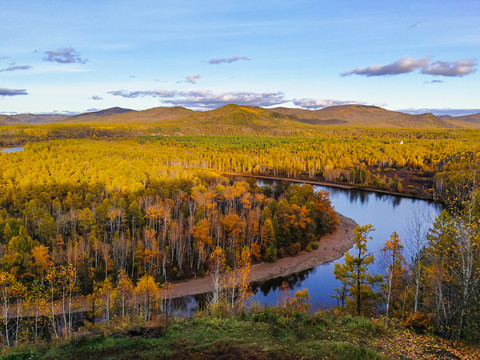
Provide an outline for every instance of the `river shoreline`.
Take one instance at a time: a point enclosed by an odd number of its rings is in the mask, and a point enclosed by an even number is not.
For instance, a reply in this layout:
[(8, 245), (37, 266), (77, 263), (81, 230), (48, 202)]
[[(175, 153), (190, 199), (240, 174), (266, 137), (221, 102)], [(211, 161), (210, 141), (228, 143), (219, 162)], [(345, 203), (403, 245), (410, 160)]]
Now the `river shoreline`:
[[(348, 250), (352, 248), (355, 241), (354, 231), (357, 225), (353, 220), (338, 213), (339, 223), (336, 230), (332, 233), (324, 236), (318, 241), (318, 248), (310, 252), (302, 251), (295, 256), (282, 258), (274, 262), (265, 262), (252, 265), (248, 279), (250, 283), (257, 283), (281, 277), (285, 277), (292, 274), (313, 268), (319, 265), (341, 258)], [(197, 295), (208, 293), (213, 291), (213, 283), (211, 275), (205, 277), (186, 280), (178, 283), (170, 283), (170, 286), (167, 297), (171, 299)], [(72, 300), (72, 313), (90, 311), (92, 307), (86, 296), (75, 296)], [(54, 306), (54, 311), (55, 315), (60, 315), (63, 313), (61, 302), (57, 300)], [(35, 316), (32, 311), (27, 310), (23, 312), (23, 316)], [(42, 314), (51, 314), (50, 311), (44, 312), (42, 310)], [(16, 316), (12, 314), (12, 319)]]
[[(353, 245), (355, 241), (354, 231), (357, 225), (353, 220), (337, 213), (339, 219), (339, 223), (335, 232), (322, 237), (318, 242), (318, 249), (312, 250), (311, 252), (303, 251), (295, 256), (282, 258), (270, 263), (262, 263), (253, 265), (248, 279), (250, 283), (256, 283), (290, 275), (302, 271), (307, 270), (316, 266), (336, 260), (342, 257)], [(170, 298), (177, 298), (202, 294), (213, 291), (213, 282), (211, 276), (207, 276), (202, 278), (191, 279), (186, 281), (171, 284), (171, 289), (169, 295)]]
[(278, 176), (261, 175), (227, 172), (220, 172), (222, 175), (234, 177), (245, 177), (269, 180), (282, 181), (286, 181), (294, 183), (300, 183), (338, 188), (350, 190), (360, 190), (383, 194), (397, 196), (407, 198), (438, 202), (431, 194), (423, 193), (424, 195), (401, 192), (396, 192), (389, 190), (384, 190), (369, 186), (362, 186), (335, 182), (322, 180), (309, 179), (297, 177), (293, 178)]

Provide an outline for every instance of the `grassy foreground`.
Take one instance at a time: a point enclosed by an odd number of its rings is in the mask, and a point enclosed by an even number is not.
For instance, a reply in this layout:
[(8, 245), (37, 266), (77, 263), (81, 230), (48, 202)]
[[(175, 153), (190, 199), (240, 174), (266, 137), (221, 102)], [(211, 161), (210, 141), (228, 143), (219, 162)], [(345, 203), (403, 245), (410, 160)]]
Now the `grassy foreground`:
[(398, 326), (386, 327), (379, 321), (358, 317), (340, 316), (330, 311), (311, 314), (306, 312), (276, 307), (272, 307), (235, 315), (223, 316), (199, 315), (191, 319), (180, 319), (170, 320), (169, 325), (165, 327), (165, 320), (136, 325), (114, 322), (108, 326), (95, 326), (81, 331), (68, 340), (57, 340), (47, 343), (33, 345), (19, 345), (0, 354), (0, 359), (203, 359), (356, 359), (480, 359), (480, 348), (459, 343), (451, 342), (431, 335), (417, 334)]

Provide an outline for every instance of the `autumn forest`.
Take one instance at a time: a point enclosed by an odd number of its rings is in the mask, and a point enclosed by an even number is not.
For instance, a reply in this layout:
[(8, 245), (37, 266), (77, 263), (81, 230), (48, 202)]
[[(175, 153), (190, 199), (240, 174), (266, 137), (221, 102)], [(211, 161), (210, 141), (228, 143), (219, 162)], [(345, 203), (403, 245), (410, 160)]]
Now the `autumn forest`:
[[(409, 197), (439, 201), (445, 209), (435, 220), (425, 236), (417, 232), (415, 257), (409, 258), (404, 250), (406, 245), (393, 230), (382, 251), (388, 261), (384, 274), (370, 274), (368, 268), (376, 260), (365, 248), (373, 227), (361, 223), (353, 236), (355, 240), (342, 265), (336, 264), (334, 273), (340, 284), (334, 296), (339, 305), (330, 311), (347, 316), (362, 316), (389, 321), (422, 334), (433, 333), (444, 339), (478, 343), (480, 336), (480, 214), (478, 178), (480, 131), (469, 129), (417, 129), (367, 128), (323, 125), (314, 127), (305, 125), (271, 136), (266, 132), (255, 136), (240, 126), (237, 132), (202, 125), (197, 130), (139, 124), (121, 125), (6, 125), (0, 131), (0, 143), (4, 146), (22, 146), (21, 151), (0, 153), (0, 338), (3, 346), (69, 336), (79, 329), (75, 316), (79, 301), (88, 304), (88, 322), (113, 322), (120, 318), (148, 322), (165, 315), (170, 292), (177, 282), (211, 276), (214, 290), (207, 308), (198, 311), (237, 314), (253, 308), (247, 275), (255, 264), (269, 262), (318, 249), (323, 235), (335, 233), (340, 222), (327, 192), (315, 190), (314, 185), (290, 183), (295, 180), (389, 193)], [(308, 312), (308, 293), (306, 289), (283, 299), (283, 307)], [(259, 176), (281, 180), (276, 185), (259, 187), (255, 180)]]

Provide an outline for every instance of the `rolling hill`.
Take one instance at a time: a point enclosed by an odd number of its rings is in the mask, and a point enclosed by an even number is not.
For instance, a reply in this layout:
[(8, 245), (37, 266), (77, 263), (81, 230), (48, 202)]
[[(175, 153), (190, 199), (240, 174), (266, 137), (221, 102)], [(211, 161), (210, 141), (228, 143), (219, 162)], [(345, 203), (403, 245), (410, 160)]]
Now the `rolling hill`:
[(419, 128), (451, 128), (456, 126), (430, 113), (416, 115), (412, 115), (400, 112), (391, 111), (375, 106), (353, 105), (341, 105), (328, 107), (318, 110), (293, 109), (287, 108), (275, 108), (271, 110), (283, 114), (302, 122), (317, 125), (329, 125), (333, 124), (384, 127)]
[(100, 119), (115, 115), (131, 112), (134, 110), (117, 107), (112, 107), (114, 108), (110, 108), (98, 111), (84, 113), (66, 118), (61, 120), (61, 122), (70, 123), (88, 123), (95, 122)]
[(30, 124), (45, 124), (60, 121), (68, 118), (71, 117), (67, 115), (53, 114), (32, 114), (28, 113), (30, 114), (22, 114), (14, 115), (10, 116), (18, 120), (23, 123)]
[(431, 113), (413, 114), (387, 110), (376, 106), (352, 105), (332, 106), (317, 110), (280, 107), (269, 109), (258, 107), (229, 104), (209, 111), (196, 111), (180, 107), (157, 107), (141, 111), (136, 111), (118, 107), (70, 116), (52, 114), (48, 115), (42, 114), (0, 115), (0, 125), (35, 124), (57, 123), (62, 124), (94, 124), (159, 126), (177, 134), (188, 133), (210, 133), (215, 134), (219, 132), (235, 134), (255, 134), (290, 135), (312, 130), (321, 125), (355, 126), (366, 127), (423, 128), (480, 128), (480, 113), (476, 114), (455, 117), (449, 116), (436, 116)]
[(277, 136), (288, 135), (300, 135), (306, 131), (315, 128), (311, 125), (302, 123), (297, 120), (261, 107), (245, 106), (230, 104), (213, 110), (201, 112), (197, 112), (188, 117), (177, 122), (177, 125), (183, 129), (188, 129), (190, 133), (196, 128), (208, 131), (210, 133), (215, 134), (221, 129), (222, 133), (234, 135), (236, 134), (253, 135), (273, 135)]
[(242, 128), (242, 133), (246, 132), (265, 131), (269, 128), (275, 132), (283, 132), (288, 128), (290, 132), (295, 129), (307, 129), (311, 126), (330, 125), (411, 128), (446, 128), (469, 127), (465, 121), (456, 121), (441, 118), (429, 113), (414, 115), (384, 109), (379, 107), (358, 105), (345, 105), (328, 107), (318, 110), (279, 107), (271, 109), (230, 104), (213, 110), (205, 111), (195, 111), (180, 107), (161, 107), (140, 111), (129, 111), (125, 109), (117, 108), (109, 109), (98, 112), (78, 115), (62, 121), (72, 123), (127, 124), (147, 124), (186, 128), (199, 127), (210, 127), (220, 126), (230, 128)]
[(133, 111), (89, 120), (80, 115), (62, 121), (62, 123), (119, 124), (134, 124), (152, 126), (160, 126), (169, 133), (180, 134), (201, 134), (205, 133), (214, 134), (238, 134), (249, 135), (262, 134), (281, 135), (302, 134), (305, 128), (309, 129), (312, 125), (302, 123), (295, 119), (291, 119), (285, 116), (260, 107), (243, 106), (230, 104), (210, 111), (195, 111), (180, 107), (159, 107), (141, 111)]
[(0, 126), (9, 125), (17, 125), (22, 124), (22, 122), (14, 117), (15, 116), (5, 115), (0, 115)]
[(137, 111), (126, 109), (116, 107), (92, 113), (86, 113), (69, 118), (61, 122), (70, 123), (88, 123), (111, 124), (151, 124), (167, 120), (171, 120), (186, 117), (195, 112), (191, 110), (181, 107), (158, 107), (141, 111)]
[(476, 113), (474, 114), (466, 115), (454, 117), (450, 116), (441, 116), (442, 119), (457, 126), (460, 126), (466, 128), (480, 128), (480, 113)]
[(134, 123), (139, 124), (153, 124), (186, 117), (191, 115), (195, 111), (180, 107), (155, 107), (155, 108), (139, 111), (111, 116), (106, 118), (102, 119), (102, 123), (132, 124)]

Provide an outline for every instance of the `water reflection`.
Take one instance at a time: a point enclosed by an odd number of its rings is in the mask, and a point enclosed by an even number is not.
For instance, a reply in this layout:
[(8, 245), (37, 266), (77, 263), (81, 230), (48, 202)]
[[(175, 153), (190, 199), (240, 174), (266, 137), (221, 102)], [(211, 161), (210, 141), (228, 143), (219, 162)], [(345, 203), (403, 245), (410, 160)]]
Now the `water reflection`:
[[(422, 223), (427, 230), (435, 216), (440, 213), (441, 208), (438, 204), (423, 200), (404, 198), (393, 195), (372, 192), (356, 189), (345, 189), (326, 186), (314, 186), (315, 190), (324, 190), (329, 192), (332, 204), (337, 212), (352, 219), (359, 225), (372, 224), (376, 230), (372, 233), (373, 239), (367, 243), (367, 251), (374, 254), (376, 260), (374, 265), (369, 268), (372, 273), (384, 273), (384, 267), (381, 260), (380, 250), (384, 243), (394, 231), (398, 233), (407, 250), (409, 246), (409, 223), (415, 214), (422, 214), (426, 220)], [(311, 296), (312, 310), (334, 306), (337, 302), (332, 296), (340, 284), (333, 275), (334, 264), (338, 262), (344, 262), (344, 256), (342, 258), (290, 276), (269, 280), (262, 283), (253, 284), (254, 295), (251, 300), (260, 305), (273, 305), (277, 303), (281, 295), (281, 284), (285, 281), (292, 293), (303, 288), (308, 288), (309, 295)], [(208, 294), (172, 300), (172, 314), (191, 316), (198, 309), (204, 309), (211, 298)], [(261, 186), (268, 185), (272, 186), (277, 183), (271, 180), (257, 179), (257, 184)]]
[(296, 289), (297, 285), (307, 279), (310, 274), (315, 272), (317, 268), (313, 268), (293, 274), (286, 277), (282, 277), (271, 279), (261, 283), (252, 283), (252, 290), (255, 295), (259, 292), (265, 296), (266, 296), (272, 291), (276, 291), (281, 289), (283, 283), (285, 282), (289, 290)]
[(197, 301), (194, 296), (186, 296), (184, 297), (170, 299), (166, 300), (165, 305), (165, 309), (167, 314), (171, 316), (192, 316), (197, 309)]
[[(398, 234), (407, 249), (409, 241), (408, 225), (415, 213), (421, 213), (426, 219), (423, 224), (426, 231), (435, 217), (442, 210), (438, 204), (422, 200), (406, 198), (388, 194), (378, 193), (357, 189), (346, 189), (327, 186), (313, 186), (317, 190), (324, 190), (330, 193), (331, 202), (337, 212), (352, 219), (359, 225), (372, 224), (376, 230), (372, 233), (373, 239), (367, 243), (367, 251), (374, 254), (376, 259), (375, 264), (369, 268), (372, 273), (384, 273), (384, 267), (381, 260), (380, 250), (384, 243), (395, 230)], [(271, 286), (259, 284), (260, 288), (265, 290), (257, 292), (254, 296), (254, 301), (261, 305), (269, 305), (276, 304), (279, 294), (281, 281), (288, 281), (289, 287), (293, 292), (308, 287), (314, 309), (333, 306), (336, 300), (331, 296), (335, 294), (334, 289), (340, 285), (333, 275), (334, 263), (345, 261), (343, 257), (341, 259), (319, 266), (301, 276), (274, 280), (267, 283), (277, 285)], [(274, 185), (275, 181), (263, 179), (258, 179), (257, 184), (261, 186), (266, 185)]]

